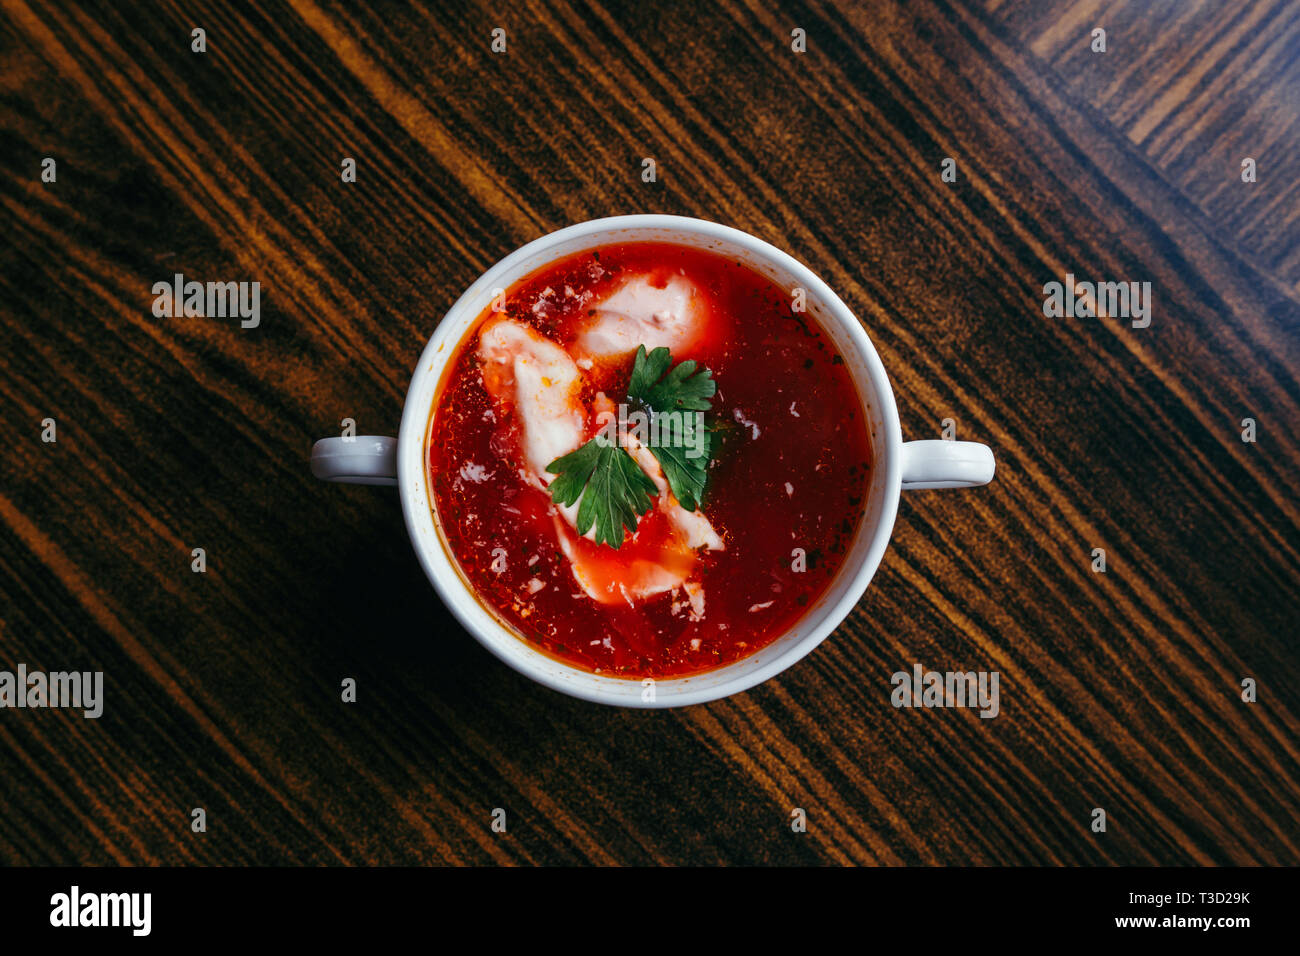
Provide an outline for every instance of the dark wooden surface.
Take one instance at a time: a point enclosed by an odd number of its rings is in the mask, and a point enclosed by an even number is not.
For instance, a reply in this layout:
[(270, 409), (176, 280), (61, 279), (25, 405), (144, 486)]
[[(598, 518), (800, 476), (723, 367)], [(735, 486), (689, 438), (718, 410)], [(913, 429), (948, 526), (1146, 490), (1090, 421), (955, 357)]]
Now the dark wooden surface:
[[(0, 391), (6, 428), (0, 467), (0, 668), (103, 669), (108, 695), (98, 722), (63, 711), (0, 711), (0, 863), (712, 863), (1055, 864), (1294, 863), (1300, 858), (1300, 534), (1300, 384), (1300, 7), (1293, 2), (1001, 2), (516, 4), (511, 8), (328, 2), (77, 4), (0, 0)], [(680, 712), (619, 712), (554, 695), (501, 666), (450, 621), (414, 561), (392, 490), (324, 485), (308, 475), (308, 448), (352, 416), (362, 432), (394, 433), (411, 368), (442, 313), (483, 269), (527, 240), (588, 217), (654, 211), (698, 216), (741, 227), (790, 251), (829, 281), (862, 318), (892, 376), (907, 437), (938, 437), (942, 418), (997, 452), (998, 479), (983, 491), (909, 493), (876, 582), (847, 623), (804, 662), (753, 692)], [(891, 708), (889, 674), (917, 662), (934, 669), (998, 669), (1002, 714)], [(1041, 286), (1069, 271), (1081, 278), (1152, 282), (1155, 314), (1145, 331), (1116, 320), (1043, 318)], [(150, 285), (178, 271), (191, 278), (262, 282), (263, 324), (154, 318)], [(58, 183), (40, 182), (42, 157), (58, 159)], [(1240, 181), (1242, 157), (1258, 160), (1259, 182)], [(1258, 680), (1259, 703), (1240, 701), (1242, 678)], [(1107, 53), (1089, 51), (1093, 27), (1108, 29)], [(207, 809), (208, 832), (190, 832), (191, 808)], [(357, 159), (357, 183), (339, 181), (342, 157)], [(808, 833), (791, 832), (790, 808), (807, 810)], [(808, 31), (808, 53), (790, 52), (792, 28)], [(508, 53), (489, 52), (495, 26), (507, 29)], [(358, 702), (340, 702), (342, 678), (358, 680)], [(659, 182), (641, 182), (641, 158), (657, 160)], [(58, 420), (58, 444), (39, 440), (45, 417)], [(208, 53), (190, 52), (194, 26), (207, 30)], [(1090, 832), (1092, 808), (1108, 811), (1107, 833)], [(959, 181), (941, 183), (939, 164), (956, 158)], [(1258, 420), (1258, 443), (1240, 440), (1244, 417)], [(208, 552), (207, 574), (189, 570), (194, 547)], [(507, 810), (507, 834), (488, 827), (495, 807)], [(1107, 549), (1109, 571), (1091, 572), (1096, 547)]]

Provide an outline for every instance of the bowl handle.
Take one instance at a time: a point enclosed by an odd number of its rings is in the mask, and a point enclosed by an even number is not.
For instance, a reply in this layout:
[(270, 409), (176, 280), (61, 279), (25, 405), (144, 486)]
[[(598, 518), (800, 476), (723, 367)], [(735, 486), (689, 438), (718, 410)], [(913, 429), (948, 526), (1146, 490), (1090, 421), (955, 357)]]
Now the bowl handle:
[(994, 478), (995, 464), (992, 452), (988, 446), (973, 442), (942, 440), (918, 440), (904, 443), (902, 447), (902, 489), (955, 488), (987, 485)]
[(314, 444), (311, 457), (311, 469), (314, 476), (327, 481), (360, 484), (393, 486), (397, 484), (396, 450), (397, 439), (378, 435), (322, 438)]

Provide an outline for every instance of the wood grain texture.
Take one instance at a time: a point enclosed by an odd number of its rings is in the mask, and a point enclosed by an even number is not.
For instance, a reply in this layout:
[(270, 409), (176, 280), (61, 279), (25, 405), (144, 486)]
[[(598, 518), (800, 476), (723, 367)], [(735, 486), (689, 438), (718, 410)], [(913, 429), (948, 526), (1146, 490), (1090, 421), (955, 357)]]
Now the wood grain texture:
[[(0, 385), (9, 437), (0, 464), (0, 667), (103, 669), (108, 697), (99, 721), (60, 711), (0, 711), (0, 862), (12, 864), (769, 863), (804, 864), (1294, 864), (1300, 860), (1300, 452), (1300, 7), (1285, 0), (1238, 4), (963, 0), (694, 4), (362, 4), (315, 0), (117, 4), (0, 0)], [(524, 242), (575, 221), (636, 211), (694, 215), (745, 229), (793, 253), (837, 289), (869, 330), (895, 386), (906, 437), (937, 437), (944, 417), (998, 455), (997, 481), (982, 491), (907, 494), (884, 565), (851, 619), (806, 660), (751, 693), (682, 711), (631, 714), (580, 703), (537, 687), (491, 659), (444, 611), (412, 557), (393, 492), (316, 483), (306, 468), (310, 444), (352, 416), (362, 432), (394, 433), (413, 362), (444, 311), (486, 267)], [(912, 665), (1001, 672), (1002, 714), (891, 708), (889, 674)], [(261, 281), (263, 324), (153, 318), (151, 284), (178, 271), (190, 278)], [(1042, 285), (1064, 276), (1152, 282), (1153, 324), (1042, 318)], [(1109, 30), (1105, 55), (1087, 49), (1093, 26)], [(357, 678), (358, 703), (339, 703), (342, 678)], [(489, 53), (494, 26), (508, 29), (508, 53)], [(1259, 182), (1240, 182), (1242, 157), (1258, 159)], [(58, 183), (40, 182), (42, 157), (58, 159)], [(508, 834), (489, 831), (492, 808), (508, 810)], [(1091, 808), (1108, 810), (1108, 832), (1089, 832)], [(791, 807), (808, 811), (808, 833), (790, 832)], [(340, 182), (342, 157), (358, 159), (358, 182)], [(189, 809), (202, 806), (209, 832), (190, 833)], [(1259, 703), (1239, 700), (1246, 676), (1259, 680)], [(807, 30), (808, 53), (790, 52), (791, 28)], [(207, 549), (209, 572), (190, 572), (193, 547)], [(58, 444), (39, 441), (45, 417), (58, 420)], [(958, 182), (940, 182), (942, 158), (958, 160)], [(190, 52), (194, 26), (207, 30), (208, 53)], [(657, 159), (659, 183), (640, 181), (645, 156)], [(1240, 440), (1244, 417), (1259, 421), (1258, 443)], [(1107, 549), (1108, 573), (1090, 571), (1095, 547)]]

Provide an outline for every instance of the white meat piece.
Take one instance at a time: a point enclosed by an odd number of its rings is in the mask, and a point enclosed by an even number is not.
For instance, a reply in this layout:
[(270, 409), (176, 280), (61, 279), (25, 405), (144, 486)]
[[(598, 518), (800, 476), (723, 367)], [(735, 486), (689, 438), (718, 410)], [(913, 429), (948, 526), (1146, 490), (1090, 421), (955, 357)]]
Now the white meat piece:
[(593, 320), (579, 336), (576, 344), (581, 351), (596, 357), (614, 357), (635, 351), (639, 345), (646, 345), (647, 351), (666, 346), (676, 355), (686, 352), (701, 332), (702, 298), (693, 283), (682, 276), (674, 275), (661, 287), (655, 286), (647, 274), (631, 278), (603, 301), (595, 305)]
[(583, 443), (585, 415), (579, 399), (580, 373), (574, 361), (563, 348), (525, 325), (504, 318), (485, 329), (480, 338), (479, 357), (489, 366), (484, 373), (485, 385), (494, 398), (512, 403), (519, 419), (524, 465), (543, 486), (550, 484), (556, 476), (546, 471), (546, 467), (556, 459), (575, 450)]

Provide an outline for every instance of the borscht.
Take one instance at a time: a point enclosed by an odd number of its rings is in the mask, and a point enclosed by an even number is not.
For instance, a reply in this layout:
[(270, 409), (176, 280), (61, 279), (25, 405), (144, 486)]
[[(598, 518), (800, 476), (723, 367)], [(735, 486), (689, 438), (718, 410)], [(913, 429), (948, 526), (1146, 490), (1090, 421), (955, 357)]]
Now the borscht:
[(443, 374), (429, 427), (427, 459), (434, 511), (444, 544), (479, 601), (520, 638), (559, 660), (599, 674), (634, 679), (692, 676), (749, 656), (787, 632), (827, 590), (841, 568), (864, 510), (873, 459), (867, 418), (843, 358), (803, 305), (802, 290), (785, 290), (753, 269), (719, 253), (661, 241), (606, 245), (558, 259), (512, 285), (475, 320)]

